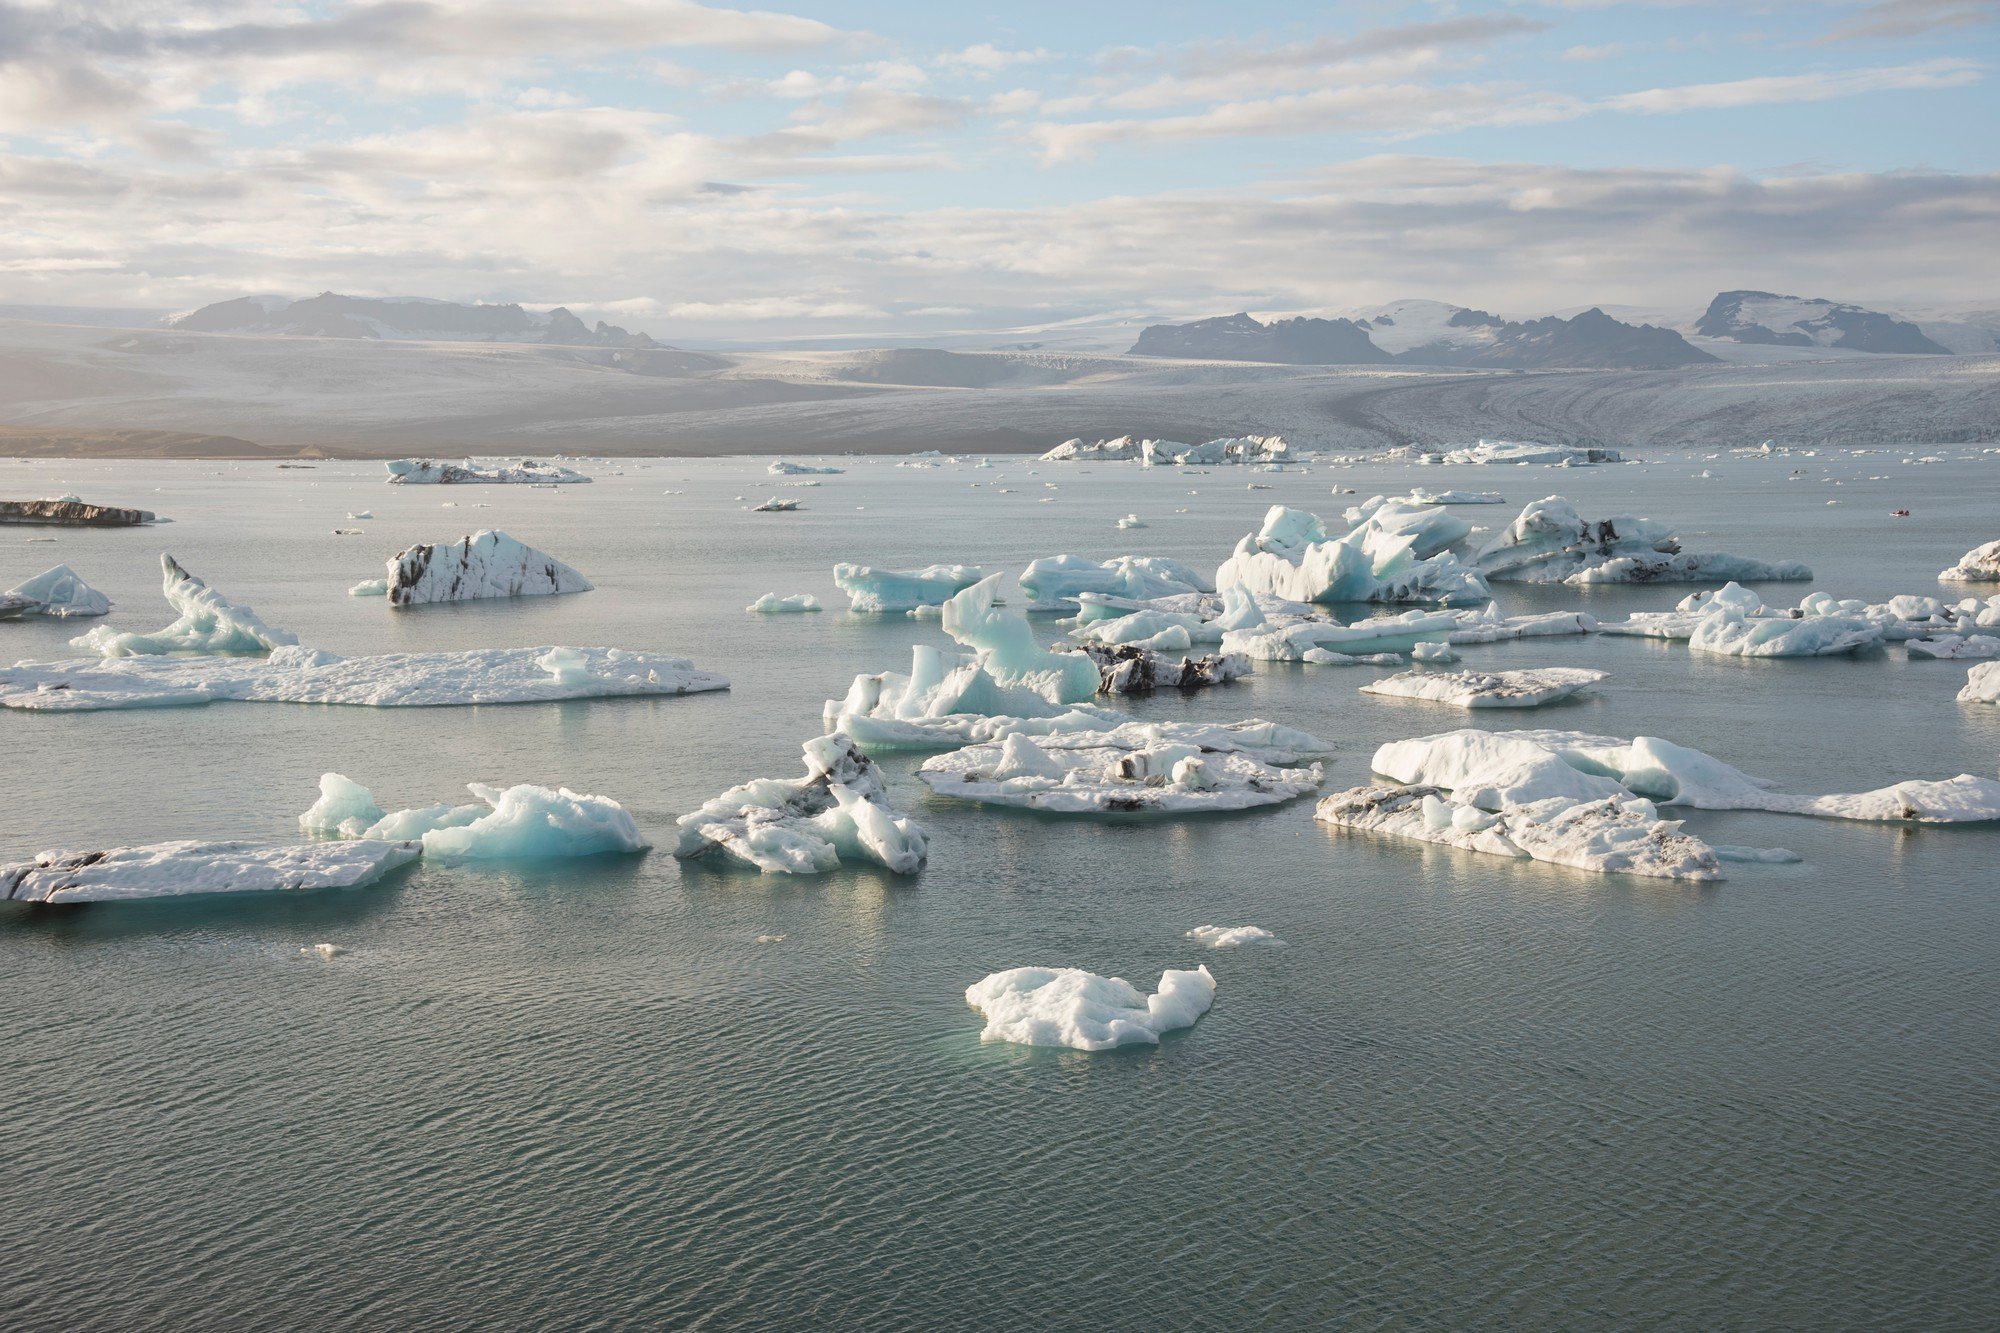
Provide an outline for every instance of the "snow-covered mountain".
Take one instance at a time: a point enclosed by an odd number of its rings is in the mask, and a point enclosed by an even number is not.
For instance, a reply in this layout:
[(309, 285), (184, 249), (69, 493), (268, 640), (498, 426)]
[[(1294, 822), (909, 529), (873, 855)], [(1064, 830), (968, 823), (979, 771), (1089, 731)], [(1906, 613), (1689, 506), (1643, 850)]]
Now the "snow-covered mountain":
[(1699, 337), (1749, 344), (1846, 349), (1865, 352), (1944, 355), (1950, 350), (1925, 335), (1916, 324), (1851, 304), (1757, 291), (1739, 290), (1718, 293), (1692, 330)]
[(1135, 355), (1319, 365), (1396, 363), (1515, 369), (1538, 368), (1660, 368), (1709, 362), (1717, 359), (1693, 347), (1675, 330), (1621, 322), (1593, 308), (1568, 319), (1553, 317), (1527, 321), (1508, 321), (1484, 311), (1413, 299), (1368, 312), (1362, 319), (1292, 319), (1265, 325), (1246, 314), (1147, 328), (1130, 352)]
[(166, 320), (168, 327), (191, 332), (281, 335), (419, 341), (532, 343), (650, 349), (659, 346), (648, 335), (598, 322), (594, 329), (561, 306), (545, 313), (526, 310), (517, 304), (469, 305), (419, 298), (361, 298), (323, 292), (309, 299), (295, 300), (280, 296), (251, 296), (212, 304)]

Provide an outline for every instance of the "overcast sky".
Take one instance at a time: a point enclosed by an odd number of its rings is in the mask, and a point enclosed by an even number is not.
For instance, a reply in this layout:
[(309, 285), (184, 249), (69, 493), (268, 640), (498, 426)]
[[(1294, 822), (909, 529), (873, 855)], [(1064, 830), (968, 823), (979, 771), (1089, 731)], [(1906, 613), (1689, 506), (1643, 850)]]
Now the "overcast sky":
[(763, 11), (670, 0), (336, 0), (290, 4), (248, 0), (0, 0), (0, 302), (185, 308), (250, 293), (409, 295), (569, 306), (671, 339), (1026, 328), (1077, 319), (1335, 311), (1415, 295), (1521, 314), (1595, 303), (1685, 307), (1739, 285), (1878, 303), (1954, 303), (2000, 297), (2000, 186), (1993, 73), (2000, 0), (1524, 1), (1494, 4), (1125, 3), (1121, 0), (797, 3)]

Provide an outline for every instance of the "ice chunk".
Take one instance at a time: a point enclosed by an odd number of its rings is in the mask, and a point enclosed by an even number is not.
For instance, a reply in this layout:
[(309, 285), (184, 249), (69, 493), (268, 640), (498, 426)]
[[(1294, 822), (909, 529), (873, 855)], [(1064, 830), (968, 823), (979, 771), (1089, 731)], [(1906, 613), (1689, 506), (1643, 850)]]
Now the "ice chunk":
[(1587, 613), (1572, 611), (1555, 612), (1509, 617), (1501, 615), (1497, 602), (1491, 602), (1483, 609), (1455, 612), (1456, 625), (1447, 640), (1454, 645), (1487, 643), (1533, 637), (1585, 634), (1596, 632), (1599, 627), (1597, 620)]
[(1450, 664), (1460, 660), (1459, 655), (1452, 650), (1449, 644), (1432, 641), (1424, 641), (1416, 644), (1411, 650), (1411, 657), (1414, 662), (1426, 664)]
[(546, 647), (342, 658), (302, 647), (276, 648), (268, 659), (145, 657), (0, 665), (0, 707), (47, 711), (72, 711), (204, 704), (221, 700), (398, 707), (541, 702), (594, 697), (676, 695), (729, 688), (725, 677), (696, 670), (689, 660), (668, 655), (599, 648), (565, 650), (581, 660), (557, 676), (544, 664), (556, 650)]
[(1691, 651), (1710, 654), (1749, 657), (1827, 656), (1848, 653), (1881, 644), (1883, 628), (1863, 620), (1838, 616), (1816, 616), (1798, 619), (1747, 616), (1739, 610), (1723, 606), (1706, 614), (1687, 640)]
[(1198, 444), (1152, 439), (1139, 439), (1129, 435), (1088, 443), (1078, 437), (1067, 440), (1040, 456), (1040, 462), (1080, 461), (1091, 462), (1135, 461), (1145, 466), (1203, 466), (1233, 464), (1267, 464), (1288, 458), (1291, 447), (1280, 436), (1250, 436), (1218, 438)]
[(515, 484), (546, 485), (587, 483), (592, 481), (591, 477), (559, 465), (534, 459), (522, 459), (515, 463), (481, 467), (471, 460), (461, 463), (446, 463), (425, 459), (399, 459), (386, 462), (390, 484)]
[(382, 597), (387, 595), (390, 582), (386, 579), (367, 579), (352, 585), (347, 592), (350, 597)]
[(377, 840), (392, 837), (419, 840), (423, 853), (445, 861), (579, 857), (609, 852), (635, 852), (650, 847), (625, 809), (610, 798), (526, 784), (503, 788), (474, 783), (467, 786), (484, 805), (440, 805), (383, 815), (369, 790), (335, 772), (322, 775), (320, 799), (299, 818), (305, 830), (335, 837)]
[(1482, 439), (1470, 446), (1447, 447), (1442, 452), (1419, 455), (1417, 462), (1457, 465), (1523, 465), (1586, 466), (1600, 463), (1624, 461), (1619, 451), (1593, 447), (1571, 447), (1519, 441), (1491, 441)]
[(1504, 496), (1496, 492), (1477, 492), (1457, 490), (1435, 490), (1414, 486), (1407, 494), (1399, 496), (1376, 495), (1346, 510), (1342, 518), (1350, 524), (1360, 524), (1386, 506), (1421, 507), (1504, 504)]
[(1241, 654), (1171, 657), (1141, 646), (1101, 646), (1087, 643), (1080, 651), (1096, 663), (1100, 678), (1099, 693), (1110, 695), (1144, 694), (1167, 688), (1189, 690), (1227, 683), (1251, 674), (1250, 660)]
[(181, 567), (170, 554), (161, 555), (164, 597), (180, 615), (172, 624), (151, 634), (125, 633), (103, 625), (71, 641), (73, 647), (90, 650), (108, 658), (178, 654), (227, 655), (257, 655), (298, 643), (293, 634), (265, 625), (249, 607), (235, 605)]
[(845, 469), (830, 466), (820, 467), (796, 463), (785, 460), (776, 460), (768, 466), (767, 471), (770, 475), (783, 476), (827, 475), (841, 475)]
[[(1216, 571), (1217, 588), (1239, 587), (1251, 593), (1304, 602), (1410, 602), (1449, 605), (1490, 598), (1485, 579), (1445, 550), (1423, 558), (1416, 553), (1424, 543), (1424, 531), (1398, 532), (1377, 525), (1372, 518), (1341, 538), (1330, 538), (1317, 515), (1273, 505), (1258, 532), (1243, 538), (1230, 558)], [(1443, 509), (1424, 511), (1445, 516)]]
[(980, 1041), (1063, 1047), (1095, 1052), (1131, 1043), (1158, 1044), (1161, 1034), (1190, 1026), (1211, 1007), (1217, 985), (1205, 966), (1192, 970), (1165, 970), (1155, 995), (1143, 995), (1124, 980), (1072, 968), (1021, 967), (994, 973), (967, 989), (966, 1002), (986, 1018)]
[(750, 507), (751, 512), (792, 512), (801, 510), (801, 502), (796, 499), (772, 497), (761, 503)]
[(1100, 678), (1095, 664), (1083, 655), (1052, 652), (1040, 645), (1026, 617), (997, 607), (999, 574), (988, 577), (952, 596), (943, 606), (942, 627), (954, 640), (976, 651), (980, 668), (1004, 690), (1027, 690), (1055, 705), (1085, 703), (1096, 695)]
[(955, 594), (987, 577), (983, 570), (971, 566), (938, 564), (914, 571), (898, 571), (845, 563), (833, 566), (835, 583), (849, 596), (852, 611), (873, 613), (903, 611), (919, 607), (939, 605)]
[(817, 598), (810, 594), (799, 594), (782, 597), (774, 593), (766, 593), (745, 608), (747, 613), (766, 614), (819, 612), (822, 608)]
[(2000, 658), (2000, 636), (1980, 635), (1969, 637), (1949, 635), (1933, 639), (1911, 639), (1903, 645), (1910, 656), (1945, 660)]
[(1542, 668), (1483, 672), (1469, 671), (1454, 673), (1412, 671), (1379, 679), (1361, 687), (1361, 692), (1378, 696), (1430, 700), (1467, 708), (1532, 708), (1567, 698), (1607, 677), (1605, 672), (1578, 668)]
[(1274, 623), (1269, 621), (1255, 628), (1228, 631), (1221, 640), (1224, 653), (1239, 653), (1259, 661), (1299, 661), (1338, 664), (1340, 658), (1411, 652), (1420, 642), (1446, 642), (1458, 623), (1449, 613), (1412, 611), (1399, 616), (1367, 619), (1348, 624), (1315, 618)]
[(1812, 578), (1811, 571), (1797, 560), (1769, 563), (1735, 556), (1684, 553), (1671, 526), (1654, 520), (1625, 515), (1601, 520), (1584, 520), (1567, 499), (1557, 496), (1533, 502), (1479, 550), (1471, 563), (1490, 580), (1570, 584), (1709, 581), (1718, 579), (1795, 580)]
[(420, 851), (415, 843), (367, 840), (343, 843), (278, 846), (240, 842), (180, 841), (86, 852), (45, 851), (28, 863), (0, 866), (0, 899), (49, 903), (76, 903), (218, 893), (296, 891), (364, 886), (416, 858)]
[(1722, 878), (1715, 851), (1699, 839), (1682, 832), (1680, 822), (1661, 820), (1651, 802), (1622, 794), (1589, 800), (1554, 797), (1493, 811), (1483, 810), (1432, 785), (1397, 787), (1365, 786), (1322, 798), (1314, 815), (1320, 822), (1519, 859), (1529, 859), (1599, 872), (1702, 881)]
[(1255, 943), (1283, 944), (1271, 931), (1255, 926), (1224, 927), (1215, 925), (1203, 925), (1187, 931), (1183, 937), (1201, 942), (1210, 948), (1228, 948)]
[(483, 530), (446, 545), (414, 544), (389, 561), (389, 599), (395, 607), (455, 601), (569, 593), (589, 591), (593, 586), (572, 568), (498, 530)]
[(108, 597), (88, 585), (66, 564), (60, 564), (0, 594), (0, 598), (21, 598), (33, 604), (22, 611), (26, 615), (64, 618), (106, 615), (113, 606)]
[(915, 874), (927, 856), (927, 839), (921, 827), (890, 805), (879, 768), (844, 735), (834, 733), (808, 742), (804, 748), (806, 776), (798, 779), (759, 779), (731, 789), (679, 820), (680, 836), (674, 855), (685, 859), (717, 854), (767, 873), (811, 874), (833, 870), (845, 860), (874, 863), (900, 874)]
[(1939, 576), (1941, 581), (1978, 582), (2000, 582), (2000, 540), (1994, 540), (1968, 551), (1956, 565), (1941, 572)]
[(1958, 702), (1979, 702), (2000, 704), (2000, 662), (1980, 662), (1970, 668), (1967, 682), (1956, 697)]
[(1143, 528), (1149, 525), (1135, 513), (1122, 516), (1118, 519), (1116, 525), (1118, 529), (1125, 530)]
[(384, 814), (367, 788), (335, 772), (327, 772), (320, 778), (320, 798), (299, 817), (300, 828), (309, 833), (358, 838), (383, 818)]
[(927, 760), (917, 775), (937, 793), (975, 801), (1064, 814), (1141, 814), (1172, 815), (1236, 810), (1285, 802), (1318, 789), (1321, 767), (1281, 768), (1240, 751), (1215, 750), (1178, 740), (1157, 724), (1129, 723), (1110, 731), (1009, 736), (1002, 745), (977, 744)]
[(1068, 609), (1085, 593), (1141, 600), (1198, 592), (1214, 592), (1214, 585), (1198, 571), (1178, 561), (1162, 557), (1121, 556), (1098, 564), (1070, 554), (1034, 560), (1018, 578), (1022, 589), (1031, 599), (1034, 610)]

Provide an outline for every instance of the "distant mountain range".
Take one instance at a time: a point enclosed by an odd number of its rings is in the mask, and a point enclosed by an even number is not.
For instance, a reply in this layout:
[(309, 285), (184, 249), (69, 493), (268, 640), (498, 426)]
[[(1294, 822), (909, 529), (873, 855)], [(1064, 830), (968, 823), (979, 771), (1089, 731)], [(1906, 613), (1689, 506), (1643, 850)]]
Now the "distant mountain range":
[(1950, 351), (1925, 335), (1916, 324), (1850, 304), (1757, 291), (1719, 292), (1693, 330), (1699, 336), (1759, 345), (1842, 348), (1865, 352), (1946, 355)]
[(168, 327), (193, 332), (426, 341), (528, 343), (644, 349), (659, 347), (651, 337), (599, 321), (593, 329), (562, 306), (544, 313), (526, 310), (517, 304), (467, 305), (418, 298), (382, 299), (323, 293), (303, 301), (273, 296), (244, 297), (216, 303), (165, 320)]

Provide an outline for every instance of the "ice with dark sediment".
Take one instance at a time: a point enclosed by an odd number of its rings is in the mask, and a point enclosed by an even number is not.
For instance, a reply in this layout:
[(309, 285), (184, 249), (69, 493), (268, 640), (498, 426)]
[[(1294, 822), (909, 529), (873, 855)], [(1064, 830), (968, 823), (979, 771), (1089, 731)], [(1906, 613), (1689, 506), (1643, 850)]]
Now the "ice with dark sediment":
[(1684, 552), (1672, 526), (1656, 520), (1625, 515), (1593, 520), (1582, 518), (1568, 500), (1555, 496), (1528, 504), (1513, 521), (1479, 547), (1470, 564), (1492, 581), (1574, 584), (1715, 581), (1732, 579), (1757, 581), (1810, 579), (1811, 570), (1798, 561), (1771, 562), (1723, 554)]
[(879, 768), (847, 737), (836, 732), (805, 743), (805, 777), (760, 779), (734, 787), (678, 820), (680, 834), (674, 855), (685, 860), (713, 856), (768, 873), (803, 874), (825, 873), (845, 863), (873, 863), (900, 874), (915, 874), (927, 857), (927, 837), (918, 824), (892, 806)]
[(390, 484), (498, 484), (557, 485), (587, 483), (593, 480), (590, 476), (545, 460), (524, 458), (512, 463), (502, 463), (483, 466), (473, 460), (457, 463), (411, 458), (390, 460), (385, 464)]
[(578, 593), (593, 590), (590, 582), (570, 566), (495, 529), (469, 534), (452, 543), (412, 545), (388, 561), (387, 598), (394, 607), (483, 599)]

